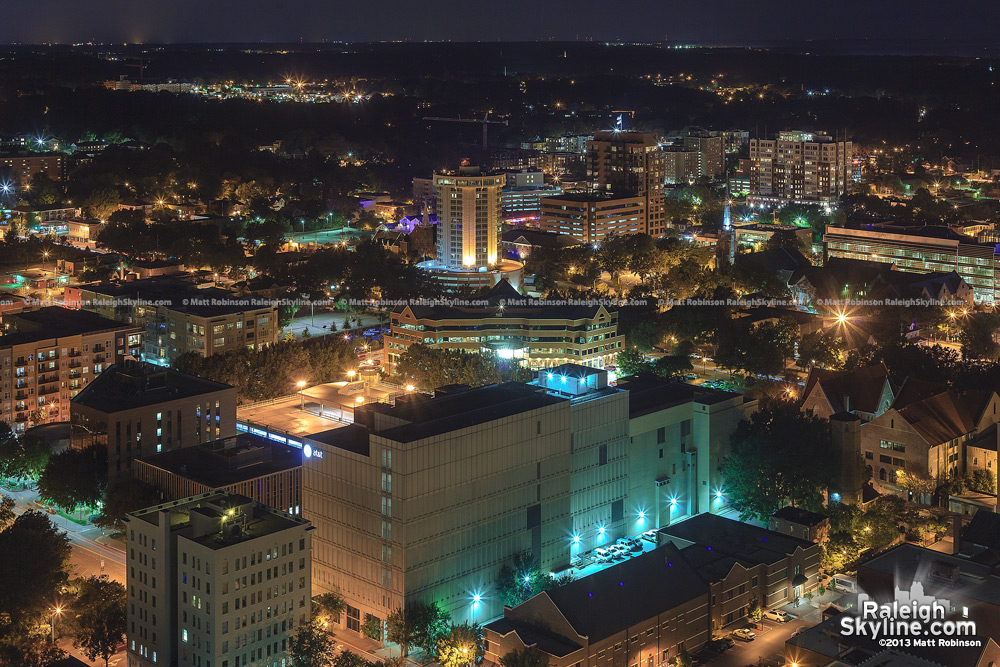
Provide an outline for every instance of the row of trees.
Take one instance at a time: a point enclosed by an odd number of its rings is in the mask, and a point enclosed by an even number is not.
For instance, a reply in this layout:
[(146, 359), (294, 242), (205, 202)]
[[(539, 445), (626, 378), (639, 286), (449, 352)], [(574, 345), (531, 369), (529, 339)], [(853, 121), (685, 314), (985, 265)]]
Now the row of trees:
[(454, 350), (435, 348), (421, 343), (410, 345), (397, 362), (394, 379), (404, 384), (411, 383), (420, 388), (429, 389), (455, 383), (479, 386), (508, 381), (527, 381), (533, 377), (533, 372), (514, 361), (506, 361), (489, 354), (464, 352), (460, 350)]
[(357, 359), (351, 343), (338, 336), (329, 336), (298, 341), (282, 341), (264, 348), (253, 350), (246, 348), (206, 357), (193, 353), (184, 354), (176, 360), (174, 366), (179, 371), (235, 386), (240, 402), (248, 402), (270, 399), (289, 394), (300, 380), (315, 384), (329, 382), (342, 379), (346, 370), (356, 366)]

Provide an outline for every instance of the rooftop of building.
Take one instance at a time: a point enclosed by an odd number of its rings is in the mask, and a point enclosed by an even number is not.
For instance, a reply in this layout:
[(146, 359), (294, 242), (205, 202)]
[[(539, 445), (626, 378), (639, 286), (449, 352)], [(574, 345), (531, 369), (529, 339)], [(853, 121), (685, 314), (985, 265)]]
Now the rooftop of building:
[(813, 527), (827, 520), (827, 517), (819, 513), (792, 506), (785, 506), (772, 514), (772, 517), (798, 524)]
[(704, 513), (661, 529), (660, 533), (666, 536), (689, 542), (694, 546), (706, 551), (714, 551), (746, 562), (772, 564), (795, 552), (799, 548), (805, 549), (817, 546), (812, 542), (710, 513)]
[(893, 406), (914, 430), (930, 444), (935, 445), (968, 435), (975, 430), (977, 417), (984, 402), (981, 392), (968, 390), (961, 395), (952, 388), (943, 392), (909, 403), (902, 407)]
[(274, 307), (272, 300), (251, 296), (242, 296), (226, 290), (213, 287), (200, 288), (182, 277), (168, 276), (159, 276), (138, 280), (121, 282), (93, 283), (79, 286), (81, 291), (88, 291), (108, 299), (121, 298), (140, 299), (151, 302), (169, 303), (172, 310), (202, 317), (210, 317)]
[[(473, 302), (486, 305), (430, 305), (412, 304), (396, 306), (393, 310), (393, 314), (400, 314), (408, 310), (417, 319), (442, 320), (459, 320), (480, 319), (489, 317), (491, 321), (506, 319), (533, 319), (578, 320), (596, 318), (604, 307), (597, 302), (593, 305), (566, 303), (568, 304), (552, 303), (521, 294), (505, 279), (501, 279), (492, 288), (484, 288), (472, 297)], [(606, 311), (610, 317), (615, 317), (618, 311)]]
[(606, 194), (587, 192), (569, 193), (544, 197), (541, 203), (548, 202), (562, 202), (573, 203), (586, 202), (584, 203), (594, 202), (598, 203), (605, 202), (610, 203), (622, 200), (641, 200), (642, 198), (635, 194)]
[(995, 569), (988, 565), (974, 562), (960, 556), (943, 553), (908, 543), (903, 543), (875, 557), (859, 566), (861, 570), (869, 570), (894, 577), (896, 587), (907, 590), (912, 582), (921, 582), (925, 593), (950, 598), (949, 593), (995, 605), (1000, 605), (1000, 580)]
[(594, 132), (594, 141), (629, 143), (647, 145), (653, 145), (657, 144), (656, 135), (652, 132), (648, 132), (624, 130), (613, 129)]
[[(548, 597), (577, 633), (588, 638), (591, 645), (626, 629), (698, 598), (707, 596), (707, 587), (694, 570), (681, 556), (677, 547), (668, 544), (609, 567), (560, 587), (538, 594)], [(491, 623), (487, 627), (503, 634), (502, 629), (511, 628), (520, 633), (520, 628), (536, 626), (517, 619), (516, 607), (513, 614), (508, 612), (495, 628)], [(532, 599), (522, 604), (532, 606)]]
[(1000, 514), (986, 510), (980, 509), (975, 514), (962, 533), (961, 541), (995, 550), (1000, 552)]
[(827, 399), (833, 413), (848, 412), (855, 410), (874, 414), (880, 410), (879, 402), (889, 376), (888, 370), (883, 363), (871, 366), (848, 371), (837, 371), (812, 367), (806, 381), (803, 397), (807, 397), (818, 387)]
[(111, 330), (136, 329), (136, 327), (103, 317), (91, 312), (56, 306), (49, 306), (38, 309), (6, 316), (5, 321), (13, 326), (15, 330), (0, 337), (0, 347), (37, 342), (52, 339)]
[(220, 488), (260, 477), (301, 467), (302, 450), (245, 433), (241, 433), (231, 437), (193, 447), (186, 447), (142, 458), (142, 462), (212, 488)]
[(563, 248), (580, 244), (580, 240), (572, 235), (558, 233), (545, 230), (517, 227), (502, 233), (502, 241), (508, 243), (522, 243), (534, 246), (553, 248)]
[(212, 491), (202, 494), (161, 504), (131, 513), (128, 520), (142, 521), (159, 527), (162, 515), (169, 521), (171, 533), (213, 549), (219, 549), (278, 533), (285, 530), (309, 525), (308, 521), (256, 502), (242, 495), (221, 491)]
[(72, 403), (107, 413), (119, 412), (226, 390), (235, 390), (229, 385), (189, 375), (167, 368), (140, 361), (127, 360), (121, 363), (112, 365), (86, 386), (72, 399)]
[(463, 392), (435, 397), (420, 395), (405, 396), (397, 400), (395, 406), (390, 407), (384, 404), (369, 405), (368, 409), (377, 410), (394, 420), (403, 420), (404, 424), (374, 431), (381, 437), (400, 442), (410, 442), (472, 427), (518, 414), (548, 407), (569, 400), (554, 396), (535, 387), (520, 383), (506, 383), (482, 387)]
[(645, 374), (637, 376), (629, 376), (618, 379), (617, 388), (628, 391), (630, 418), (634, 418), (687, 403), (694, 402), (712, 404), (741, 398), (739, 394), (663, 379), (651, 374)]

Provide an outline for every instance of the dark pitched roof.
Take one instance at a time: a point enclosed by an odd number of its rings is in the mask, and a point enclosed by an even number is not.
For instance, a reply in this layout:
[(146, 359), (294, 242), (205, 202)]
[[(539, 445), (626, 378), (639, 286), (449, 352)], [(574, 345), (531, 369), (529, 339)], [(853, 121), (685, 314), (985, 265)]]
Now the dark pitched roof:
[(564, 657), (583, 647), (578, 644), (562, 637), (558, 637), (547, 631), (516, 619), (500, 618), (484, 626), (503, 637), (514, 632), (526, 647), (534, 646), (544, 652), (557, 657)]
[(961, 540), (975, 545), (1000, 551), (1000, 514), (983, 509), (979, 509), (965, 528)]
[(524, 243), (533, 246), (552, 248), (563, 248), (581, 244), (580, 240), (571, 235), (536, 229), (518, 227), (502, 233), (502, 241), (508, 243)]
[(617, 633), (633, 625), (707, 594), (707, 586), (681, 555), (676, 547), (668, 544), (552, 590), (539, 594), (548, 596), (574, 629), (592, 643)]
[(836, 413), (849, 411), (845, 403), (845, 397), (849, 398), (850, 410), (859, 410), (863, 412), (874, 413), (878, 411), (879, 405), (885, 382), (890, 377), (887, 369), (882, 363), (874, 366), (848, 371), (836, 371), (812, 368), (806, 381), (804, 395), (808, 396), (819, 385), (827, 399), (833, 412)]
[(774, 512), (773, 517), (802, 525), (811, 526), (817, 525), (828, 518), (821, 514), (796, 507), (790, 506), (786, 506)]
[(752, 268), (770, 274), (776, 274), (780, 271), (793, 272), (806, 270), (814, 265), (797, 249), (779, 247), (751, 253), (738, 254), (735, 259), (737, 266)]
[(975, 419), (968, 407), (952, 389), (917, 401), (898, 409), (898, 413), (930, 444), (937, 444), (961, 437), (975, 431)]
[(808, 548), (816, 546), (812, 542), (709, 513), (704, 513), (661, 529), (659, 533), (697, 545), (708, 551), (717, 551), (743, 561), (772, 564), (792, 553), (798, 548)]

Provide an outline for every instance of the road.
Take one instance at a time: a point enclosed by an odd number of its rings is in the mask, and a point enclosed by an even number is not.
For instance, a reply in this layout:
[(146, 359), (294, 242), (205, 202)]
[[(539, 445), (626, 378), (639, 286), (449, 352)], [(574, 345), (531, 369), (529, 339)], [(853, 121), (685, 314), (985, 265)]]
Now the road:
[(744, 642), (737, 640), (734, 647), (720, 655), (705, 662), (705, 666), (718, 667), (744, 667), (748, 665), (756, 665), (761, 658), (772, 664), (784, 665), (784, 648), (785, 642), (795, 630), (801, 627), (810, 627), (808, 623), (797, 619), (784, 623), (778, 623), (766, 620), (762, 621), (764, 629), (755, 631), (757, 636), (752, 642)]

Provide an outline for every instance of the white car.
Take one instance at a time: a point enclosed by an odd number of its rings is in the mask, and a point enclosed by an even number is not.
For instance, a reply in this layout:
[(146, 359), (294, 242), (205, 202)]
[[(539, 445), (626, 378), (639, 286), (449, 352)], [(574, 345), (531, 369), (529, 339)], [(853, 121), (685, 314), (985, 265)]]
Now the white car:
[(781, 610), (769, 610), (764, 613), (764, 617), (770, 620), (783, 623), (788, 622), (792, 619), (789, 614)]
[(602, 548), (596, 548), (593, 552), (595, 562), (600, 563), (608, 562), (612, 557), (608, 549)]
[(657, 531), (654, 529), (643, 532), (641, 536), (643, 540), (655, 543), (656, 541), (656, 535)]
[(618, 538), (615, 544), (624, 548), (627, 549), (631, 547), (632, 542), (631, 538)]
[(756, 636), (754, 632), (746, 628), (740, 628), (732, 632), (732, 636), (735, 638), (745, 642), (750, 642), (754, 640)]

